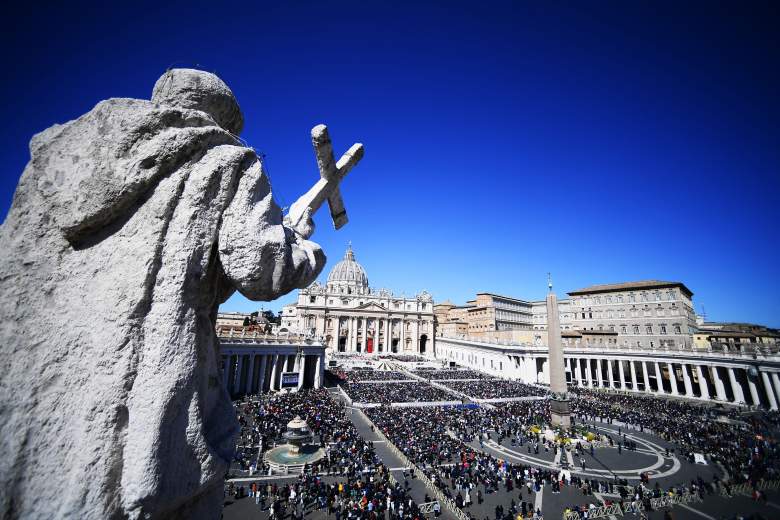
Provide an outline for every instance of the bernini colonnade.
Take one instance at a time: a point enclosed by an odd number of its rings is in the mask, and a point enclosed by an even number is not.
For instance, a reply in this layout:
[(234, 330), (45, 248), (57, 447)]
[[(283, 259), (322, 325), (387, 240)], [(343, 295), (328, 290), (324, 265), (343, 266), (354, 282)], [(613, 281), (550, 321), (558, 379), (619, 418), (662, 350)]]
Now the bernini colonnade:
[[(777, 411), (780, 401), (780, 354), (777, 346), (760, 345), (738, 349), (648, 348), (583, 344), (564, 346), (564, 360), (568, 384), (588, 388), (601, 388), (714, 401), (742, 405), (754, 405)], [(437, 341), (437, 353), (441, 358), (502, 377), (509, 377), (533, 383), (549, 384), (549, 374), (546, 347), (464, 337), (452, 337), (438, 336)]]

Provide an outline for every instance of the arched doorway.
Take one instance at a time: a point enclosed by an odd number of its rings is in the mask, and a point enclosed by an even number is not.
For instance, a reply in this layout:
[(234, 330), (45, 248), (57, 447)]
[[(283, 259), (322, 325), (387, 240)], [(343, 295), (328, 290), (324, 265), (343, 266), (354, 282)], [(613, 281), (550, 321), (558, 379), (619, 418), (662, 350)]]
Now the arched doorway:
[(398, 347), (399, 339), (397, 338), (393, 338), (391, 341), (391, 345), (392, 353), (398, 353)]
[(419, 353), (421, 354), (425, 354), (426, 350), (426, 346), (428, 338), (426, 334), (424, 334), (420, 336), (419, 343)]
[(345, 352), (346, 350), (347, 337), (345, 336), (341, 336), (338, 341), (338, 352)]

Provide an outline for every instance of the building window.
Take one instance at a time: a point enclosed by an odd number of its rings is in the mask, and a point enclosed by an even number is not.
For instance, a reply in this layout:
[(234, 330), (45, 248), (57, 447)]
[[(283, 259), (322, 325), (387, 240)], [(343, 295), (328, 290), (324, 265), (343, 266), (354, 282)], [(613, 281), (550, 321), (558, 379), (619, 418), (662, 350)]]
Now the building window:
[(631, 293), (628, 298), (630, 300), (628, 301), (632, 303), (636, 302), (636, 299), (635, 294)]
[(639, 327), (638, 325), (634, 325), (633, 328), (633, 333), (637, 335), (640, 333)]
[(316, 297), (314, 296), (310, 296), (309, 299), (309, 303), (315, 303), (316, 301)]
[(681, 334), (681, 328), (679, 324), (675, 324), (674, 327), (674, 333), (677, 334)]
[(665, 325), (660, 325), (660, 334), (663, 335), (667, 334), (667, 330)]
[(627, 334), (627, 326), (623, 325), (621, 327), (621, 333), (623, 334)]
[(652, 335), (653, 334), (652, 325), (646, 325), (646, 332), (648, 335)]

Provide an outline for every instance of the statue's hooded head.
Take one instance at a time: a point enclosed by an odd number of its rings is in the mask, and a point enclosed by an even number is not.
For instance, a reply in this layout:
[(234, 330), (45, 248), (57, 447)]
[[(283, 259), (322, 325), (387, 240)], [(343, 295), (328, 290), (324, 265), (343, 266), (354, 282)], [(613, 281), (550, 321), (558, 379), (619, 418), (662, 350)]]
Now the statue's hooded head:
[(192, 69), (170, 69), (159, 78), (154, 87), (152, 97), (152, 102), (160, 105), (178, 107), (203, 111), (211, 116), (219, 126), (238, 136), (243, 127), (243, 117), (236, 99), (229, 87), (216, 75), (203, 71)]

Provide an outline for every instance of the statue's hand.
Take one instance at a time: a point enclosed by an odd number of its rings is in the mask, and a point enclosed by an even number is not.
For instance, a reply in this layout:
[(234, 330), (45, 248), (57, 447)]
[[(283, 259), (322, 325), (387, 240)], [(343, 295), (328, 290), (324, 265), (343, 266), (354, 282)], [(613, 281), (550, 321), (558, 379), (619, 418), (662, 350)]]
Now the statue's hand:
[(310, 208), (306, 208), (301, 216), (297, 220), (297, 222), (292, 222), (289, 215), (285, 217), (284, 222), (285, 226), (289, 227), (305, 239), (307, 239), (314, 233), (315, 225), (312, 218), (313, 210)]

